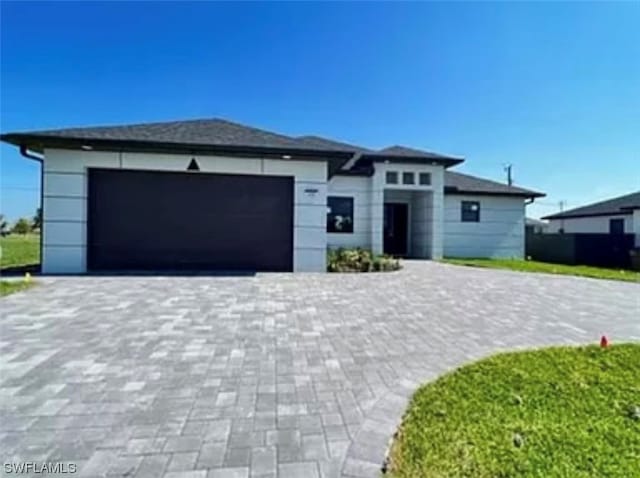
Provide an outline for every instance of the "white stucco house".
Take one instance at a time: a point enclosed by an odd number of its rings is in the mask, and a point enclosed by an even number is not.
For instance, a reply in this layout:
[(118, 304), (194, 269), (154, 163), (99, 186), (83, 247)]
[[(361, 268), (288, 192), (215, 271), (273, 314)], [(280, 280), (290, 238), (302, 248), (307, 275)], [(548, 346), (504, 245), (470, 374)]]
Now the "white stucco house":
[(23, 155), (42, 162), (42, 269), (44, 273), (79, 273), (115, 270), (199, 270), (325, 271), (327, 247), (362, 247), (403, 257), (438, 259), (442, 257), (523, 257), (525, 205), (544, 194), (448, 170), (464, 159), (397, 146), (378, 151), (313, 136), (292, 137), (217, 119), (129, 125), (66, 129), (2, 134), (0, 139), (19, 147)]
[(640, 246), (640, 191), (584, 206), (547, 216), (542, 219), (548, 220), (547, 233), (581, 233), (604, 234), (635, 234), (636, 246)]

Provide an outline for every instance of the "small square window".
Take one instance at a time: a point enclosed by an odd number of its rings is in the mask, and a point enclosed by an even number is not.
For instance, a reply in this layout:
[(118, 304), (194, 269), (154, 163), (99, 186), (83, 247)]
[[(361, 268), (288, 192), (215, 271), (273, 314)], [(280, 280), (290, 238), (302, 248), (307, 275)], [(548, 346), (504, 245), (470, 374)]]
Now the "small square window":
[(341, 197), (329, 196), (327, 199), (327, 232), (334, 233), (353, 233), (353, 229), (354, 199), (350, 197)]
[(624, 219), (620, 218), (609, 219), (609, 233), (612, 234), (621, 235), (619, 234), (624, 234)]
[(431, 183), (431, 174), (429, 173), (420, 173), (419, 176), (419, 184), (422, 185), (430, 185)]
[(476, 201), (462, 201), (461, 206), (461, 222), (479, 222), (480, 218), (480, 203)]
[(387, 172), (386, 173), (386, 183), (389, 184), (398, 184), (398, 173), (393, 171), (389, 171)]
[(413, 172), (403, 172), (402, 176), (403, 180), (403, 184), (407, 185), (414, 184), (415, 182), (415, 176)]

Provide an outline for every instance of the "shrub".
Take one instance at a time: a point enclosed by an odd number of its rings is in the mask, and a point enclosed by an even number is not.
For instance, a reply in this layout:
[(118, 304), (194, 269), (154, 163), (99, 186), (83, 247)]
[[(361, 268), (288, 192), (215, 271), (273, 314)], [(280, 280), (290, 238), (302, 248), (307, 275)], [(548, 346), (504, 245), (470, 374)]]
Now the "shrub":
[(24, 218), (19, 218), (16, 222), (13, 228), (12, 232), (18, 234), (26, 234), (30, 232), (31, 230), (31, 225), (28, 220)]
[(350, 272), (393, 271), (401, 268), (399, 260), (389, 256), (383, 255), (374, 255), (371, 251), (360, 248), (340, 248), (338, 249), (329, 249), (327, 256), (327, 268), (328, 272)]

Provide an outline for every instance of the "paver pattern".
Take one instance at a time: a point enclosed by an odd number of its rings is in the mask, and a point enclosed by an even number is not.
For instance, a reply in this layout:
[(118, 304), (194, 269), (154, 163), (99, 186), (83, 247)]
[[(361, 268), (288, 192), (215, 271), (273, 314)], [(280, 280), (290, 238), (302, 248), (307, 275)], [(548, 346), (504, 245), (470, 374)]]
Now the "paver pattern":
[(240, 477), (319, 478), (378, 475), (387, 443), (415, 386), (463, 363), (503, 349), (565, 343), (595, 342), (605, 332), (615, 341), (640, 340), (640, 285), (569, 277), (474, 269), (427, 262), (407, 262), (401, 272), (376, 274), (264, 274), (253, 277), (40, 277), (38, 287), (0, 300), (0, 451), (3, 463), (63, 461), (76, 464), (79, 476), (194, 478)]

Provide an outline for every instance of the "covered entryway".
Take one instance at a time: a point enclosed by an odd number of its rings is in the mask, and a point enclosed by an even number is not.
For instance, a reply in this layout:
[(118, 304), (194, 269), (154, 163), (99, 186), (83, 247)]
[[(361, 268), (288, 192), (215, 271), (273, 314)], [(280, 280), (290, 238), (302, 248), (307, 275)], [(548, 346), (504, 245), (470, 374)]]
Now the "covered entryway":
[(431, 258), (433, 241), (433, 195), (431, 191), (406, 190), (386, 188), (384, 192), (383, 235), (383, 252), (396, 257), (419, 258)]
[(172, 172), (95, 169), (89, 169), (88, 181), (87, 264), (90, 270), (214, 270), (293, 271), (293, 177)]

